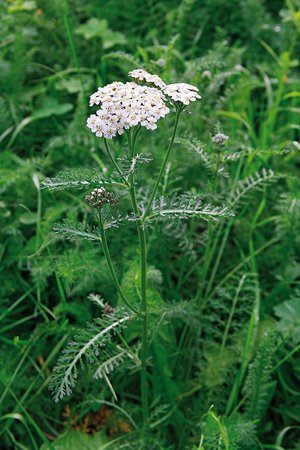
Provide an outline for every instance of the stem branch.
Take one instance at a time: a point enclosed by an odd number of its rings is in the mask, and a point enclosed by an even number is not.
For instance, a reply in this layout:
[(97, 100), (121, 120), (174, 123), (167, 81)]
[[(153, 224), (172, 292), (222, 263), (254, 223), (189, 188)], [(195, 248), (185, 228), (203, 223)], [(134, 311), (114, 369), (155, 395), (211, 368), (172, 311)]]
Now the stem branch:
[(120, 285), (114, 269), (109, 250), (108, 246), (105, 232), (101, 215), (101, 213), (99, 210), (99, 215), (97, 215), (99, 222), (100, 233), (101, 241), (104, 253), (106, 260), (111, 276), (112, 279), (117, 290), (117, 291), (124, 302), (133, 312), (138, 313), (139, 311), (133, 306), (130, 303), (125, 296)]
[(143, 215), (142, 220), (143, 221), (144, 221), (149, 213), (149, 209), (150, 210), (158, 188), (160, 182), (170, 155), (174, 142), (177, 129), (181, 110), (177, 110), (176, 113), (176, 117), (172, 136), (162, 165), (157, 179), (154, 187), (147, 207)]
[(104, 139), (104, 142), (106, 150), (115, 168), (119, 174), (121, 178), (127, 187), (129, 185), (127, 180), (123, 174), (114, 157), (110, 150), (106, 139)]

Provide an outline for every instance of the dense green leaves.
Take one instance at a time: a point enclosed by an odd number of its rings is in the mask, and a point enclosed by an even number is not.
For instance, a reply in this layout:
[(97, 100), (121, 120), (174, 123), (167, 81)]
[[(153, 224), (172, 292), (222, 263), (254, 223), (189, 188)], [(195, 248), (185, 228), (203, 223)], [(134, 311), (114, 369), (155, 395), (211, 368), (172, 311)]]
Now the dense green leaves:
[(284, 337), (292, 340), (294, 344), (298, 344), (300, 341), (300, 299), (299, 292), (296, 293), (291, 299), (286, 301), (279, 305), (274, 308), (276, 316), (280, 319), (278, 325), (278, 329), (282, 332)]
[[(82, 450), (83, 448), (86, 450), (97, 450), (108, 442), (107, 438), (103, 432), (98, 433), (94, 436), (90, 436), (86, 433), (75, 431), (69, 431), (56, 439), (53, 445), (55, 450)], [(47, 450), (48, 446), (44, 443), (40, 450)]]
[(126, 44), (126, 37), (122, 33), (113, 31), (109, 28), (106, 20), (99, 20), (96, 18), (91, 18), (84, 24), (79, 26), (75, 31), (75, 33), (83, 37), (88, 40), (92, 39), (97, 37), (102, 39), (103, 43), (103, 48), (108, 49), (117, 45), (122, 45)]

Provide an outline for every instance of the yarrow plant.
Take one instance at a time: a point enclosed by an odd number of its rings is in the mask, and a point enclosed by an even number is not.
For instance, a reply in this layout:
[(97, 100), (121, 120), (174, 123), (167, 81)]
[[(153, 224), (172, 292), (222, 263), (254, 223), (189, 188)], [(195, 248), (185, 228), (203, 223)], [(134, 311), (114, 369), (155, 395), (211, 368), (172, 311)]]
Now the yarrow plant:
[[(156, 220), (187, 220), (192, 217), (207, 220), (216, 220), (233, 214), (225, 207), (205, 205), (200, 194), (190, 193), (162, 197), (157, 195), (173, 147), (180, 116), (192, 102), (201, 99), (197, 87), (186, 83), (167, 84), (156, 75), (152, 75), (143, 69), (135, 69), (128, 74), (135, 81), (123, 83), (117, 81), (100, 88), (90, 96), (90, 107), (98, 106), (98, 110), (87, 119), (87, 126), (98, 137), (104, 139), (105, 148), (118, 177), (117, 185), (125, 190), (121, 201), (113, 193), (107, 190), (105, 185), (112, 181), (101, 180), (101, 184), (94, 188), (84, 199), (94, 215), (97, 226), (91, 224), (87, 229), (82, 225), (65, 222), (56, 226), (55, 231), (69, 238), (81, 238), (100, 241), (112, 280), (119, 295), (120, 304), (108, 314), (102, 310), (102, 321), (98, 320), (68, 345), (53, 373), (51, 387), (57, 400), (72, 392), (77, 377), (78, 365), (84, 366), (83, 357), (90, 364), (99, 366), (96, 372), (99, 376), (99, 367), (107, 369), (103, 376), (111, 389), (111, 384), (107, 378), (108, 373), (125, 358), (128, 349), (115, 345), (115, 353), (108, 360), (116, 363), (107, 364), (101, 358), (101, 350), (104, 345), (113, 341), (113, 334), (123, 342), (122, 329), (136, 319), (140, 327), (140, 344), (138, 352), (141, 378), (141, 399), (143, 415), (142, 430), (149, 429), (149, 403), (151, 392), (148, 361), (150, 334), (151, 330), (147, 294), (147, 239), (152, 227), (145, 226)], [(139, 301), (134, 303), (131, 298), (127, 298), (118, 279), (110, 253), (106, 235), (107, 229), (124, 222), (135, 222), (139, 244), (140, 274)], [(137, 153), (138, 134), (142, 127), (148, 130), (156, 130), (158, 121), (175, 113), (173, 130), (159, 172), (147, 199), (141, 205), (137, 198), (135, 173), (139, 166), (138, 162), (151, 162), (150, 158)], [(130, 170), (125, 171), (107, 142), (122, 134), (126, 135)], [(115, 213), (117, 205), (121, 206), (126, 193), (131, 201), (132, 212), (125, 215)], [(77, 187), (89, 186), (95, 178), (93, 174), (94, 178), (77, 183)], [(57, 179), (48, 181), (48, 186), (54, 189)], [(66, 185), (73, 186), (68, 178)]]

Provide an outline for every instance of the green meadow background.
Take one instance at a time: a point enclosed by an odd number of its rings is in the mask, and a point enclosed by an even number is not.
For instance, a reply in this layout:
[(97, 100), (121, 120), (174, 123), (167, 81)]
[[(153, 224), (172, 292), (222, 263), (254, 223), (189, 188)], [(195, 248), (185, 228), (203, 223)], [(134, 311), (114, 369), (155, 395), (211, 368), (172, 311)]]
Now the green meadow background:
[[(300, 0), (48, 0), (13, 0), (0, 2), (0, 237), (0, 342), (0, 449), (97, 450), (103, 449), (224, 450), (300, 450), (300, 238), (300, 119)], [(202, 97), (182, 119), (162, 188), (172, 192), (198, 192), (214, 204), (230, 203), (235, 215), (219, 222), (189, 221), (154, 224), (149, 233), (149, 297), (157, 319), (172, 304), (168, 318), (151, 344), (149, 362), (151, 393), (151, 433), (141, 445), (138, 434), (141, 417), (139, 371), (130, 361), (112, 371), (109, 378), (118, 398), (117, 403), (104, 380), (94, 380), (88, 367), (82, 370), (72, 395), (55, 404), (48, 389), (50, 374), (65, 344), (99, 313), (96, 305), (87, 298), (96, 293), (113, 307), (120, 302), (109, 275), (101, 247), (91, 241), (69, 241), (52, 232), (54, 224), (62, 219), (86, 221), (88, 212), (83, 200), (87, 190), (46, 190), (41, 183), (68, 168), (70, 179), (83, 176), (80, 171), (92, 169), (109, 178), (113, 171), (103, 144), (86, 127), (89, 94), (110, 81), (128, 81), (128, 71), (142, 66), (167, 82), (186, 82), (197, 86)], [(134, 296), (139, 260), (134, 224), (108, 231), (109, 246), (123, 287), (128, 296)], [(148, 193), (161, 164), (173, 126), (172, 117), (159, 121), (158, 131), (143, 131), (138, 142), (138, 152), (152, 153), (153, 161), (140, 167), (141, 200)], [(217, 159), (211, 137), (220, 130), (230, 137)], [(118, 138), (112, 147), (118, 158), (124, 153), (124, 140)], [(124, 333), (129, 345), (135, 340)]]

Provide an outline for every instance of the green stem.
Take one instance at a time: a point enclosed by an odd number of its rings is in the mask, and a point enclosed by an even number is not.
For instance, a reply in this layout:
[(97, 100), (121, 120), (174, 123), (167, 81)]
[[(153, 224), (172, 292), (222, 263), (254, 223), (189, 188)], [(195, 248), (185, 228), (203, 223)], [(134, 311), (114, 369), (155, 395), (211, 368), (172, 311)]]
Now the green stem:
[(220, 356), (221, 356), (225, 348), (226, 343), (228, 338), (229, 332), (237, 303), (237, 302), (239, 298), (240, 292), (246, 278), (246, 277), (247, 276), (243, 275), (239, 282), (232, 304), (228, 319), (226, 325), (222, 340), (220, 352)]
[(147, 427), (148, 423), (148, 395), (147, 372), (146, 363), (147, 359), (148, 347), (148, 334), (147, 330), (148, 326), (147, 307), (147, 258), (146, 239), (145, 232), (143, 228), (141, 222), (138, 225), (140, 232), (139, 231), (140, 247), (140, 253), (141, 275), (141, 311), (143, 323), (142, 328), (142, 340), (141, 363), (142, 363), (141, 370), (141, 390), (142, 400), (143, 418), (144, 426)]
[[(137, 222), (137, 228), (140, 245), (140, 260), (141, 282), (141, 306), (140, 311), (143, 323), (142, 328), (141, 370), (141, 393), (142, 401), (143, 423), (144, 429), (148, 428), (149, 424), (148, 386), (147, 379), (148, 330), (147, 297), (147, 257), (146, 236), (143, 223), (149, 212), (156, 194), (160, 182), (166, 167), (167, 162), (173, 147), (175, 137), (178, 125), (179, 118), (181, 110), (177, 110), (173, 132), (166, 155), (162, 165), (147, 207), (141, 219), (139, 218)], [(136, 215), (140, 218), (140, 212), (137, 204), (134, 177), (134, 174), (132, 173), (129, 178), (130, 188), (130, 193), (133, 210)], [(130, 157), (134, 158), (136, 140), (138, 129), (132, 137), (129, 132), (127, 135)]]
[[(148, 394), (147, 373), (146, 366), (148, 345), (147, 338), (147, 294), (147, 262), (146, 239), (145, 233), (142, 222), (139, 218), (137, 221), (137, 228), (140, 245), (140, 259), (141, 281), (141, 304), (140, 311), (135, 311), (141, 314), (143, 323), (142, 330), (141, 372), (141, 393), (142, 401), (143, 421), (144, 427), (147, 427), (149, 414), (148, 409)], [(131, 174), (128, 181), (124, 176), (113, 155), (110, 150), (106, 140), (104, 140), (107, 152), (116, 170), (119, 174), (124, 182), (131, 189), (129, 189), (131, 200), (133, 210), (136, 216), (140, 217), (140, 212), (137, 204), (134, 180), (134, 174)], [(127, 305), (128, 303), (118, 288), (119, 284), (112, 267), (108, 250), (103, 226), (100, 225), (100, 230), (102, 230), (101, 238), (103, 242), (104, 253), (107, 250), (106, 258), (114, 281), (118, 291)], [(129, 151), (130, 157), (134, 158), (134, 151), (136, 139), (139, 129), (137, 129), (132, 137), (130, 131), (126, 133), (128, 141)]]
[(128, 186), (128, 182), (124, 176), (114, 157), (110, 150), (106, 139), (104, 139), (104, 142), (106, 150), (115, 168), (119, 174), (124, 183)]
[(279, 361), (277, 365), (272, 369), (272, 372), (276, 371), (282, 364), (286, 361), (296, 352), (300, 350), (300, 344), (297, 345), (297, 346), (288, 353), (287, 353), (285, 357)]
[(217, 192), (218, 184), (218, 174), (220, 166), (221, 160), (221, 156), (219, 148), (217, 150), (217, 158), (215, 174), (214, 181), (214, 191)]
[(147, 218), (157, 191), (160, 182), (163, 174), (165, 170), (167, 162), (169, 158), (174, 142), (177, 129), (180, 115), (181, 111), (180, 109), (176, 111), (176, 117), (173, 132), (165, 158), (162, 165), (157, 179), (153, 190), (147, 207), (143, 215), (142, 220), (143, 221)]
[(111, 276), (111, 277), (120, 296), (124, 302), (133, 312), (138, 313), (139, 311), (129, 303), (124, 294), (120, 285), (113, 266), (108, 246), (105, 232), (101, 215), (101, 211), (97, 217), (98, 217), (99, 223), (99, 227), (100, 231), (101, 241), (104, 253), (106, 260)]
[[(141, 302), (140, 311), (142, 318), (142, 337), (141, 360), (141, 391), (142, 403), (143, 423), (144, 429), (148, 427), (149, 415), (148, 394), (147, 371), (148, 337), (148, 328), (147, 305), (147, 258), (146, 235), (141, 219), (137, 219), (137, 229), (140, 246), (140, 262), (141, 284)], [(140, 211), (137, 203), (135, 187), (134, 174), (132, 173), (129, 178), (130, 182), (130, 196), (133, 210), (136, 216), (140, 217)], [(128, 140), (130, 157), (133, 158), (135, 150), (135, 140), (136, 136), (132, 139), (127, 134)]]

